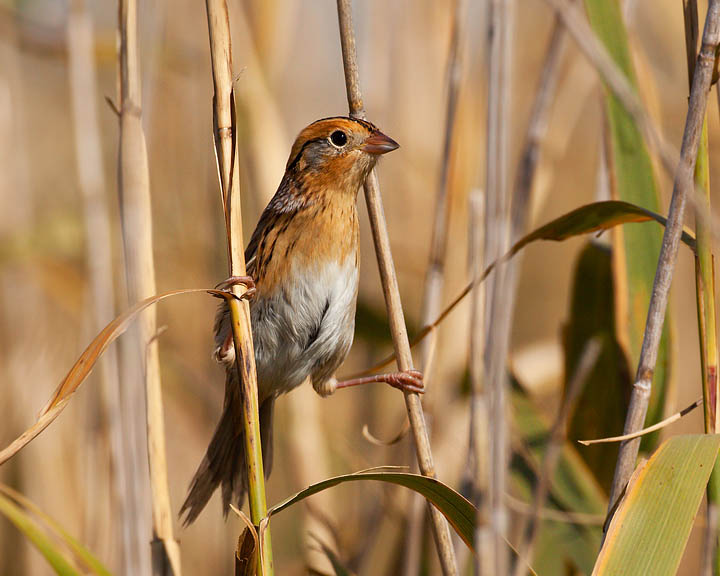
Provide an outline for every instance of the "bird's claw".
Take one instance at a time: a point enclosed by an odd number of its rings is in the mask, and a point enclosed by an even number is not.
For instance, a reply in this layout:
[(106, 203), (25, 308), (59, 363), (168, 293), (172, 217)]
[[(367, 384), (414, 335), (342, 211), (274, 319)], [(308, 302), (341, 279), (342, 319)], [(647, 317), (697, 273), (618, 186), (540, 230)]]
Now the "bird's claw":
[(409, 370), (383, 375), (383, 379), (387, 384), (404, 392), (411, 392), (421, 394), (425, 392), (422, 372), (415, 370)]
[(246, 287), (246, 291), (240, 296), (240, 299), (252, 300), (256, 293), (256, 286), (252, 276), (231, 276), (219, 283), (215, 287), (215, 289), (225, 292), (230, 292), (231, 288), (236, 285), (242, 285)]

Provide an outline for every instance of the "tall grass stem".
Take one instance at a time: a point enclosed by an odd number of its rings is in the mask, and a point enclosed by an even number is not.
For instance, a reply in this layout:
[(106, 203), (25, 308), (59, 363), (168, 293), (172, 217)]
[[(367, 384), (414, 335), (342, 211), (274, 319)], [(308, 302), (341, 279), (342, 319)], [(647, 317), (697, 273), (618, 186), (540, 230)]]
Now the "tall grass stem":
[[(140, 82), (140, 69), (137, 26), (137, 0), (120, 0), (119, 10), (120, 44), (120, 117), (119, 192), (121, 201), (122, 225), (128, 297), (132, 304), (157, 293), (153, 252), (151, 201), (147, 152), (142, 120), (142, 106)], [(136, 352), (140, 355), (138, 362), (143, 369), (145, 389), (145, 411), (147, 427), (147, 446), (150, 475), (152, 514), (152, 570), (154, 575), (181, 575), (179, 545), (174, 538), (168, 483), (158, 343), (155, 337), (157, 329), (155, 309), (149, 309), (138, 320)]]
[[(221, 198), (226, 228), (229, 271), (231, 276), (244, 276), (246, 272), (243, 239), (240, 193), (239, 164), (232, 62), (232, 53), (228, 7), (226, 0), (206, 0), (214, 92), (213, 105), (213, 131), (220, 184)], [(260, 525), (267, 515), (267, 508), (259, 425), (259, 408), (256, 370), (248, 301), (239, 299), (245, 289), (236, 284), (233, 288), (234, 297), (228, 299), (236, 356), (235, 364), (242, 388), (243, 408), (242, 420), (245, 443), (245, 460), (247, 468), (249, 507), (253, 524), (258, 528), (260, 551), (258, 555), (258, 574), (273, 576), (272, 548), (269, 527), (260, 531)]]
[[(390, 245), (377, 176), (374, 169), (365, 183), (364, 189), (390, 325), (399, 369), (404, 371), (414, 368)], [(341, 44), (347, 96), (351, 116), (365, 118), (365, 112), (360, 88), (354, 32), (352, 21), (352, 9), (350, 0), (337, 0)], [(423, 475), (435, 477), (434, 462), (420, 397), (417, 393), (404, 392), (404, 397), (415, 444), (419, 468)], [(458, 573), (453, 545), (447, 521), (438, 510), (428, 503), (432, 527), (442, 571), (445, 576), (454, 575)]]

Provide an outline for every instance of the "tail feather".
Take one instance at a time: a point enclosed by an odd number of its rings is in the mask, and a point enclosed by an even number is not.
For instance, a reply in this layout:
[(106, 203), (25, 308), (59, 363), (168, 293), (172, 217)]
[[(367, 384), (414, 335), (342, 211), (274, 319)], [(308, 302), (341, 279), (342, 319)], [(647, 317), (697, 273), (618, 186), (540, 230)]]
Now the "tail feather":
[[(238, 507), (242, 507), (247, 489), (244, 441), (242, 423), (237, 417), (241, 412), (239, 395), (231, 393), (226, 395), (226, 401), (222, 415), (208, 448), (205, 456), (193, 478), (187, 497), (180, 511), (185, 526), (191, 524), (204, 508), (218, 486), (222, 486), (223, 513), (226, 517), (232, 500)], [(272, 463), (272, 428), (274, 397), (264, 401), (260, 407), (260, 426), (265, 478), (269, 476)]]

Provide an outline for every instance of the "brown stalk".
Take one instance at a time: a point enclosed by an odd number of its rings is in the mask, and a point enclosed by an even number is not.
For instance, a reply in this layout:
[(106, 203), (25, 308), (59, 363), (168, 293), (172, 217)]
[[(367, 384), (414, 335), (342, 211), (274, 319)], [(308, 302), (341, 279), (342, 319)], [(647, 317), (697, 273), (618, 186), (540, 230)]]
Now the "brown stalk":
[[(206, 0), (214, 92), (213, 103), (213, 129), (228, 247), (229, 272), (233, 276), (243, 276), (247, 273), (244, 254), (240, 192), (239, 169), (229, 14), (226, 0)], [(243, 410), (242, 418), (245, 444), (245, 459), (247, 467), (248, 497), (252, 522), (258, 529), (266, 518), (267, 512), (259, 426), (257, 380), (248, 300), (239, 300), (246, 288), (235, 285), (232, 290), (235, 297), (227, 299), (230, 312), (239, 380), (242, 386)], [(273, 570), (270, 530), (266, 528), (258, 531), (259, 535), (258, 573), (267, 576), (272, 576)]]
[[(672, 198), (655, 277), (641, 353), (623, 433), (631, 433), (642, 428), (647, 411), (652, 381), (673, 272), (678, 250), (687, 199), (694, 189), (693, 176), (706, 108), (708, 95), (711, 84), (717, 46), (720, 42), (720, 0), (710, 0), (703, 33), (701, 48), (695, 65), (689, 103), (681, 149), (681, 160), (675, 176)], [(621, 443), (609, 500), (608, 515), (611, 515), (634, 469), (640, 443), (640, 438)]]
[[(377, 176), (374, 169), (364, 185), (365, 194), (392, 336), (399, 369), (404, 371), (414, 368), (390, 245)], [(343, 62), (350, 115), (365, 119), (365, 112), (360, 87), (350, 0), (337, 0), (338, 14)], [(434, 463), (420, 398), (418, 394), (405, 392), (404, 397), (415, 444), (419, 469), (423, 475), (435, 477)], [(448, 523), (439, 511), (428, 503), (433, 531), (442, 571), (445, 576), (457, 574), (457, 567)]]
[(514, 576), (525, 576), (527, 572), (527, 566), (532, 564), (533, 556), (541, 521), (541, 517), (552, 483), (558, 461), (567, 438), (567, 425), (585, 383), (596, 363), (602, 348), (601, 341), (596, 338), (587, 342), (585, 346), (578, 365), (572, 377), (555, 421), (551, 430), (532, 499), (532, 511), (521, 529), (522, 540), (518, 548), (518, 558), (515, 565)]
[[(120, 118), (119, 173), (118, 188), (121, 200), (123, 237), (128, 297), (131, 302), (137, 302), (156, 293), (152, 235), (152, 221), (147, 151), (142, 124), (139, 58), (137, 36), (137, 0), (120, 0), (119, 9), (120, 47)], [(158, 344), (154, 337), (157, 330), (155, 309), (144, 312), (137, 326), (134, 353), (140, 356), (127, 359), (144, 368), (146, 403), (139, 413), (147, 412), (147, 444), (152, 500), (152, 574), (177, 576), (181, 574), (179, 546), (173, 535), (172, 514), (169, 499)]]
[[(92, 307), (91, 320), (93, 333), (100, 332), (114, 316), (114, 293), (112, 263), (111, 229), (106, 196), (106, 185), (101, 154), (102, 149), (97, 104), (98, 99), (97, 82), (93, 57), (94, 37), (92, 21), (83, 0), (75, 0), (72, 4), (68, 19), (67, 37), (78, 181), (84, 202), (87, 259)], [(114, 527), (119, 527), (118, 550), (122, 551), (125, 569), (132, 572), (132, 546), (135, 541), (132, 537), (132, 523), (129, 517), (126, 488), (128, 468), (125, 440), (121, 426), (119, 378), (117, 352), (113, 347), (100, 362), (100, 379), (101, 389), (100, 402), (90, 403), (90, 410), (101, 410), (102, 415), (89, 415), (91, 421), (106, 420), (110, 439), (111, 500), (110, 507)], [(94, 428), (90, 433), (96, 435)]]
[[(436, 193), (432, 239), (429, 263), (426, 273), (421, 314), (421, 326), (429, 325), (441, 310), (444, 285), (445, 267), (449, 230), (450, 210), (452, 199), (450, 187), (452, 178), (452, 156), (456, 130), (456, 119), (463, 64), (464, 22), (466, 18), (466, 2), (462, 0), (454, 0), (453, 17), (446, 72), (447, 92), (444, 140), (440, 174)], [(413, 493), (410, 503), (408, 518), (407, 536), (405, 545), (404, 572), (405, 576), (413, 576), (419, 573), (420, 566), (423, 530), (425, 517), (422, 496)], [(425, 386), (428, 391), (432, 380), (432, 353), (436, 345), (437, 333), (433, 332), (420, 346), (420, 361), (424, 377)], [(425, 405), (429, 428), (432, 433), (432, 422), (435, 404), (444, 406), (446, 395), (440, 396), (443, 386), (427, 396)]]

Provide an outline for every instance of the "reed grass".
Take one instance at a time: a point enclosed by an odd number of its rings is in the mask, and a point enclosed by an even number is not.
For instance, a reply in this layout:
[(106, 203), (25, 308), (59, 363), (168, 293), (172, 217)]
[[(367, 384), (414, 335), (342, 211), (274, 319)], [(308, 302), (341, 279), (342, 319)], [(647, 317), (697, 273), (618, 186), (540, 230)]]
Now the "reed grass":
[[(425, 515), (421, 499), (367, 482), (318, 495), (272, 523), (272, 559), (257, 444), (246, 447), (253, 457), (250, 531), (245, 542), (263, 552), (241, 568), (249, 574), (272, 562), (279, 573), (432, 574), (441, 572), (430, 541), (437, 529), (456, 544), (440, 551), (444, 572), (507, 576), (509, 570), (555, 576), (569, 568), (591, 574), (605, 503), (579, 447), (562, 433), (581, 379), (564, 377), (556, 356), (535, 360), (541, 369), (517, 372), (505, 413), (487, 404), (491, 377), (536, 346), (558, 352), (569, 261), (577, 243), (537, 245), (513, 263), (505, 253), (487, 259), (483, 210), (490, 186), (471, 194), (484, 177), (485, 124), (484, 6), (458, 1), (446, 4), (418, 3), (388, 7), (355, 4), (359, 54), (370, 109), (387, 104), (384, 121), (403, 148), (383, 163), (383, 207), (375, 178), (367, 195), (400, 368), (413, 366), (383, 214), (386, 208), (406, 311), (421, 308), (417, 318), (407, 315), (411, 334), (429, 337), (417, 350), (427, 375), (435, 427), (431, 453), (419, 398), (406, 399), (425, 470), (466, 491), (476, 505), (475, 557), (441, 522), (407, 525), (409, 500), (420, 502), (418, 520)], [(168, 327), (161, 341), (170, 497), (180, 497), (221, 397), (208, 349), (210, 298), (168, 298), (191, 290), (175, 290), (130, 308), (105, 327), (115, 303), (126, 309), (121, 262), (112, 251), (114, 227), (120, 221), (114, 203), (102, 202), (104, 166), (114, 152), (115, 116), (97, 103), (112, 90), (115, 37), (106, 8), (93, 7), (95, 38), (88, 37), (90, 17), (81, 0), (73, 0), (67, 34), (58, 36), (52, 19), (21, 4), (0, 8), (0, 308), (0, 364), (8, 385), (2, 398), (12, 410), (1, 426), (0, 466), (37, 437), (33, 447), (0, 469), (4, 481), (34, 501), (114, 573), (149, 574), (152, 567), (149, 540), (151, 503), (137, 487), (147, 486), (146, 427), (143, 364), (151, 368), (160, 330), (143, 325), (123, 347), (122, 388), (106, 405), (126, 418), (123, 426), (88, 438), (87, 417), (99, 414), (93, 381), (76, 395), (96, 361), (102, 386), (114, 341), (142, 309), (168, 297), (160, 312)], [(314, 3), (248, 0), (229, 6), (231, 19), (214, 28), (209, 1), (140, 9), (141, 25), (124, 38), (128, 70), (139, 71), (138, 35), (143, 39), (144, 107), (132, 99), (118, 98), (126, 173), (124, 183), (149, 188), (150, 159), (155, 230), (153, 267), (161, 285), (211, 285), (225, 269), (224, 250), (235, 260), (242, 252), (238, 190), (248, 188), (250, 203), (242, 197), (246, 227), (278, 184), (293, 130), (320, 116), (338, 114), (340, 72), (334, 14)], [(653, 52), (655, 38), (681, 33), (680, 25), (651, 8), (623, 3), (628, 16), (637, 11), (635, 55), (652, 63), (644, 82), (659, 82), (659, 108), (644, 106), (594, 35), (576, 2), (549, 0), (519, 9), (517, 35), (496, 27), (491, 86), (499, 116), (491, 118), (494, 176), (493, 215), (511, 246), (538, 215), (547, 224), (512, 248), (513, 254), (535, 240), (562, 240), (630, 223), (637, 229), (665, 224), (664, 216), (614, 202), (582, 207), (594, 182), (598, 134), (597, 77), (627, 107), (666, 173), (674, 172), (681, 155), (672, 141), (685, 106), (684, 90), (662, 84), (684, 64), (680, 51)], [(333, 469), (362, 469), (403, 459), (405, 444), (363, 443), (360, 429), (365, 422), (378, 438), (393, 434), (400, 407), (387, 389), (317, 400), (309, 386), (280, 403), (276, 467), (268, 494), (286, 494), (331, 475)], [(712, 169), (712, 149), (704, 169), (701, 134), (694, 188), (685, 181), (685, 195), (696, 215), (697, 238), (687, 229), (683, 239), (698, 260), (696, 277), (686, 253), (676, 275), (678, 305), (697, 300), (705, 395), (710, 398), (712, 278), (712, 242), (719, 230), (699, 177)], [(214, 498), (196, 524), (183, 532), (182, 559), (186, 572), (233, 573), (239, 523), (234, 515), (224, 524)], [(360, 287), (357, 332), (347, 371), (361, 370), (389, 347), (382, 312), (370, 327), (362, 325), (375, 306), (374, 267), (364, 263)], [(0, 573), (40, 573), (42, 563), (6, 521), (0, 522)], [(697, 573), (700, 529), (705, 531), (708, 575), (717, 530), (716, 509), (696, 519), (680, 573)], [(213, 122), (225, 220), (207, 198), (218, 189), (210, 135), (209, 66), (226, 122)], [(459, 6), (464, 4), (467, 51), (460, 99), (450, 73), (457, 36)], [(711, 431), (712, 403), (699, 401), (653, 428), (667, 434), (700, 428), (699, 412), (666, 429), (696, 406), (705, 405), (706, 431)], [(676, 315), (682, 352), (694, 352), (695, 313)], [(357, 58), (344, 55), (353, 113), (361, 113)], [(505, 103), (500, 72), (510, 59), (509, 37), (520, 86)], [(239, 355), (248, 354), (246, 305), (233, 298)], [(682, 406), (699, 396), (686, 356), (680, 362)], [(499, 471), (507, 476), (501, 505), (490, 506), (487, 477)], [(55, 381), (68, 374), (37, 420), (32, 417), (46, 381)], [(507, 518), (507, 537), (520, 559), (492, 533), (493, 510)], [(114, 490), (128, 502), (109, 519), (101, 494)], [(168, 545), (157, 539), (155, 572), (169, 571)], [(74, 364), (86, 324), (99, 333)], [(80, 240), (65, 248), (66, 236), (51, 229), (61, 219)], [(108, 456), (128, 458), (127, 477), (116, 464), (105, 470)], [(662, 549), (686, 544), (666, 528)], [(213, 60), (208, 59), (203, 10), (207, 10)], [(245, 407), (248, 438), (254, 433), (252, 402)], [(514, 145), (499, 127), (503, 122), (522, 138)], [(137, 154), (138, 132), (148, 140), (145, 160)], [(506, 443), (511, 466), (506, 472), (497, 460)], [(459, 296), (443, 307), (443, 291), (451, 296), (470, 280)], [(33, 143), (23, 169), (23, 136)], [(490, 244), (503, 241), (502, 232), (487, 230)], [(560, 400), (562, 383), (572, 381), (569, 397)], [(506, 442), (492, 436), (498, 426), (506, 427)], [(709, 140), (718, 131), (710, 111)], [(448, 23), (456, 20), (448, 54)], [(592, 382), (607, 368), (598, 361)], [(504, 162), (497, 153), (504, 145), (510, 150)], [(697, 277), (697, 298), (687, 290)], [(462, 525), (464, 543), (473, 526)], [(126, 23), (138, 14), (119, 12)], [(232, 29), (235, 63), (229, 58)]]
[[(682, 230), (684, 214), (688, 195), (694, 190), (693, 175), (702, 134), (708, 95), (711, 84), (717, 46), (720, 42), (720, 0), (711, 0), (709, 6), (700, 49), (694, 71), (689, 104), (681, 150), (681, 161), (676, 172), (672, 198), (656, 273), (642, 348), (624, 429), (624, 433), (631, 433), (642, 428), (647, 410), (658, 349)], [(634, 469), (641, 439), (634, 439), (621, 443), (609, 500), (608, 515), (611, 515)]]
[[(213, 110), (213, 129), (228, 252), (228, 265), (230, 276), (246, 276), (246, 268), (243, 241), (236, 120), (229, 15), (226, 0), (207, 0), (206, 4), (214, 87)], [(255, 361), (248, 301), (241, 298), (245, 290), (236, 284), (232, 289), (233, 297), (227, 298), (237, 361), (235, 363), (242, 388), (243, 410), (243, 427), (248, 484), (248, 496), (251, 519), (258, 532), (260, 549), (257, 555), (257, 571), (264, 576), (270, 576), (274, 573), (270, 530), (263, 522), (267, 515), (267, 509), (259, 424), (259, 409)]]
[[(445, 121), (440, 172), (436, 192), (430, 255), (425, 277), (420, 317), (421, 324), (426, 325), (436, 318), (441, 308), (445, 281), (445, 265), (449, 234), (450, 213), (455, 191), (451, 189), (454, 155), (457, 145), (457, 110), (464, 63), (465, 43), (465, 23), (467, 8), (465, 0), (454, 0), (453, 15), (446, 69), (446, 88)], [(432, 425), (436, 407), (447, 405), (449, 386), (432, 386), (434, 371), (433, 352), (437, 346), (437, 333), (433, 332), (420, 344), (419, 359), (426, 389), (425, 412), (430, 436), (432, 439)], [(409, 508), (403, 573), (407, 576), (417, 574), (420, 568), (423, 530), (425, 523), (425, 508), (419, 495), (413, 494)]]
[[(118, 187), (122, 208), (122, 224), (128, 297), (131, 302), (138, 302), (157, 293), (153, 252), (152, 217), (148, 161), (142, 118), (142, 101), (140, 83), (140, 67), (137, 29), (137, 0), (120, 0), (119, 9), (120, 56), (120, 137), (118, 166)], [(152, 514), (152, 571), (154, 575), (181, 575), (179, 546), (174, 537), (168, 483), (159, 352), (156, 336), (157, 328), (155, 308), (145, 312), (139, 320), (134, 353), (139, 356), (127, 359), (139, 366), (145, 390), (145, 402), (132, 407), (141, 414), (146, 413), (147, 437), (147, 451), (150, 475)], [(141, 561), (137, 568), (143, 573), (144, 567)]]
[[(399, 370), (404, 371), (413, 369), (413, 363), (390, 245), (377, 176), (373, 169), (364, 186), (365, 194), (386, 304)], [(350, 115), (365, 119), (365, 112), (360, 87), (352, 15), (351, 0), (338, 0), (337, 4), (344, 73)], [(434, 463), (422, 405), (418, 394), (405, 392), (404, 397), (415, 444), (420, 472), (426, 476), (435, 477)], [(447, 521), (437, 509), (428, 504), (436, 547), (444, 576), (457, 574), (455, 555)]]

